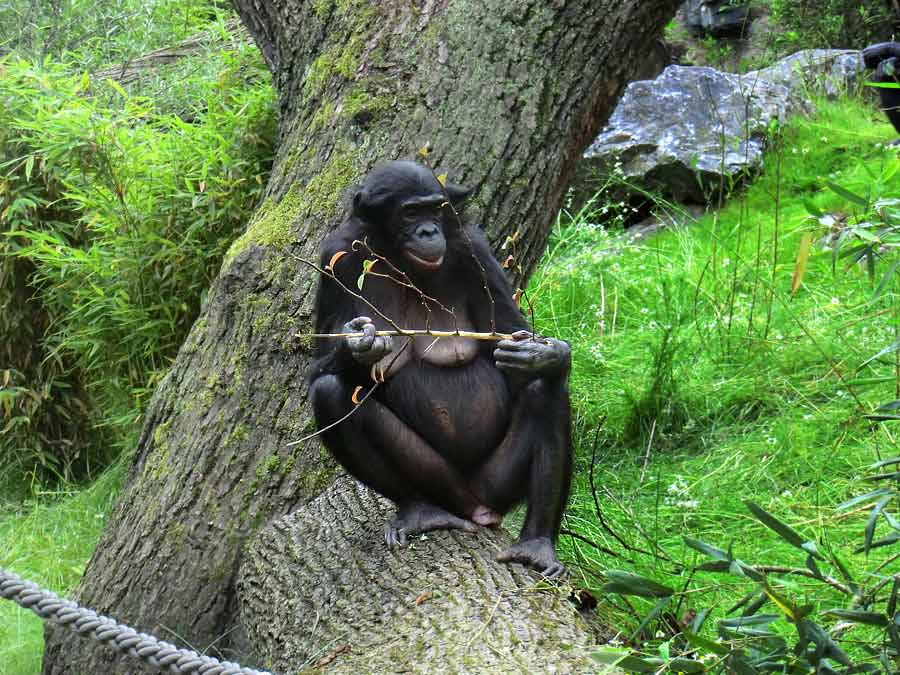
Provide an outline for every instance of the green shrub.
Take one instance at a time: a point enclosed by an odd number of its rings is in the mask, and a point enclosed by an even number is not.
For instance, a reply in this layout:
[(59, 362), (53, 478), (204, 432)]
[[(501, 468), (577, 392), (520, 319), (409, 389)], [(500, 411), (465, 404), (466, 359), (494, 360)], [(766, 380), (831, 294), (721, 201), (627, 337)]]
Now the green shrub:
[(889, 3), (882, 0), (771, 0), (772, 19), (781, 31), (780, 41), (785, 51), (802, 48), (840, 48), (859, 49), (871, 43), (890, 39), (897, 19)]
[(38, 68), (10, 57), (0, 62), (0, 220), (2, 271), (0, 275), (0, 412), (4, 432), (0, 437), (0, 467), (12, 464), (30, 470), (38, 477), (79, 477), (106, 463), (137, 428), (147, 397), (170, 363), (200, 310), (203, 295), (216, 273), (225, 250), (250, 215), (265, 184), (275, 137), (273, 94), (257, 52), (248, 47), (204, 57), (218, 64), (218, 73), (193, 86), (197, 97), (191, 110), (182, 109), (183, 116), (158, 112), (150, 98), (133, 97), (112, 81), (93, 82), (87, 74), (74, 74), (67, 65), (48, 59)]
[(61, 58), (90, 70), (112, 63), (123, 62), (158, 48), (174, 44), (200, 31), (207, 23), (223, 14), (227, 3), (204, 0), (188, 2), (181, 0), (117, 0), (98, 2), (91, 0), (5, 0), (0, 5), (0, 53), (11, 52), (27, 60), (41, 63), (46, 57)]

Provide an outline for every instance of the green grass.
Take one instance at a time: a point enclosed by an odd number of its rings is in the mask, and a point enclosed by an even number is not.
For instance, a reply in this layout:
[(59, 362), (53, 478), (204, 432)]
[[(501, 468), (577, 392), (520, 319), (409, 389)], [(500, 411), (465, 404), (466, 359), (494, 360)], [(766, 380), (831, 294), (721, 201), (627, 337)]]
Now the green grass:
[[(604, 569), (626, 569), (689, 592), (680, 599), (679, 612), (709, 608), (719, 617), (744, 594), (759, 589), (747, 579), (689, 571), (701, 557), (682, 543), (684, 534), (728, 550), (747, 563), (803, 567), (803, 555), (753, 518), (742, 501), (751, 499), (810, 538), (838, 551), (859, 579), (887, 554), (857, 555), (867, 515), (864, 509), (841, 514), (833, 509), (841, 501), (872, 488), (861, 480), (866, 466), (896, 450), (900, 429), (869, 424), (861, 415), (895, 396), (892, 381), (866, 386), (851, 383), (854, 379), (893, 376), (890, 367), (877, 363), (856, 372), (862, 362), (894, 339), (896, 289), (871, 304), (872, 284), (857, 268), (832, 270), (830, 253), (815, 246), (801, 287), (792, 299), (791, 277), (802, 234), (823, 237), (825, 228), (808, 217), (804, 199), (829, 212), (852, 214), (852, 204), (824, 187), (828, 179), (859, 193), (900, 194), (896, 154), (877, 146), (893, 136), (874, 111), (855, 101), (820, 103), (817, 117), (793, 122), (785, 131), (782, 151), (767, 158), (767, 171), (720, 212), (689, 226), (664, 232), (637, 247), (591, 223), (592, 214), (561, 218), (545, 260), (530, 285), (538, 330), (571, 341), (574, 357), (572, 389), (577, 449), (575, 484), (565, 526), (618, 555), (604, 553), (587, 543), (563, 535), (562, 547), (572, 565), (572, 582), (598, 590)], [(61, 592), (72, 590), (97, 541), (122, 473), (116, 468), (90, 487), (67, 497), (0, 507), (0, 565)], [(39, 620), (4, 602), (0, 606), (0, 662), (8, 675), (37, 674), (43, 642)], [(822, 609), (846, 605), (845, 597), (821, 584), (799, 576), (773, 575), (773, 583), (793, 600)], [(602, 595), (599, 613), (627, 638), (651, 605), (644, 601)], [(596, 494), (609, 527), (637, 550), (660, 552), (659, 556), (626, 550), (599, 524), (589, 477), (593, 452)]]
[[(767, 171), (719, 212), (683, 228), (666, 231), (613, 257), (604, 253), (624, 240), (591, 224), (591, 214), (561, 218), (548, 253), (530, 285), (538, 330), (570, 340), (575, 360), (571, 385), (577, 432), (577, 465), (574, 494), (565, 526), (621, 555), (614, 558), (581, 541), (562, 537), (578, 581), (596, 590), (603, 581), (596, 572), (614, 568), (637, 572), (680, 590), (688, 582), (692, 566), (706, 560), (683, 544), (683, 534), (710, 543), (751, 564), (803, 567), (805, 555), (756, 521), (742, 501), (750, 499), (817, 542), (838, 551), (859, 579), (887, 554), (872, 553), (870, 561), (853, 551), (862, 544), (867, 512), (836, 513), (836, 504), (875, 488), (859, 479), (869, 464), (896, 453), (900, 427), (874, 426), (861, 415), (896, 397), (894, 381), (865, 386), (852, 381), (895, 375), (890, 365), (877, 363), (856, 372), (858, 365), (896, 339), (898, 289), (871, 303), (874, 286), (861, 268), (840, 263), (833, 274), (830, 251), (816, 245), (828, 229), (809, 217), (804, 199), (826, 212), (853, 215), (853, 204), (825, 187), (827, 180), (871, 198), (900, 195), (897, 152), (879, 147), (894, 134), (873, 110), (856, 101), (820, 102), (817, 116), (792, 122), (784, 132), (784, 150), (766, 158)], [(689, 582), (691, 592), (681, 598), (680, 611), (713, 608), (717, 617), (757, 585), (728, 575), (700, 573)], [(774, 582), (794, 600), (821, 608), (848, 606), (847, 599), (816, 581), (783, 574)], [(632, 602), (635, 612), (611, 594), (602, 598), (600, 612), (627, 637), (653, 603)], [(594, 483), (603, 515), (610, 528), (636, 548), (659, 551), (668, 559), (626, 551), (599, 523), (588, 478), (592, 453), (596, 453)], [(802, 285), (792, 299), (791, 279), (802, 235), (812, 235), (813, 249)]]
[[(8, 570), (61, 594), (69, 593), (77, 583), (98, 540), (117, 493), (124, 472), (120, 465), (114, 465), (90, 486), (70, 494), (46, 495), (36, 501), (7, 503), (0, 501), (0, 567)], [(32, 675), (40, 672), (43, 649), (43, 623), (35, 614), (3, 600), (0, 604), (0, 671), (6, 675)], [(0, 484), (8, 482), (10, 477), (0, 477)]]

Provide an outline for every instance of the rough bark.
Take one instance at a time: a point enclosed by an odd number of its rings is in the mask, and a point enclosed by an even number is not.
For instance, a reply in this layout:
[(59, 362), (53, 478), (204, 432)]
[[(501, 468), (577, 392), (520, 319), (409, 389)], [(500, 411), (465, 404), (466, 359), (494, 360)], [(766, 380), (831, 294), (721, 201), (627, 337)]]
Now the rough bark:
[[(263, 524), (311, 500), (331, 483), (337, 471), (317, 439), (294, 447), (285, 445), (313, 428), (304, 381), (311, 345), (292, 334), (310, 331), (316, 278), (294, 256), (314, 258), (322, 236), (339, 222), (346, 189), (380, 158), (412, 158), (427, 141), (434, 147), (433, 162), (454, 181), (478, 188), (470, 213), (486, 224), (493, 242), (519, 229), (522, 234), (521, 261), (526, 274), (538, 260), (581, 151), (608, 116), (642, 54), (676, 10), (677, 0), (517, 0), (391, 1), (347, 0), (236, 0), (237, 9), (272, 69), (280, 97), (280, 147), (265, 201), (243, 235), (233, 246), (211, 290), (207, 307), (150, 404), (126, 486), (76, 594), (80, 601), (144, 630), (215, 653), (243, 645), (236, 617), (234, 582), (246, 542)], [(139, 673), (136, 665), (112, 663), (101, 645), (80, 645), (76, 653), (64, 632), (48, 628), (44, 673)], [(463, 555), (443, 558), (446, 564), (469, 570)]]
[(391, 504), (349, 478), (340, 479), (308, 505), (272, 523), (257, 536), (244, 557), (238, 586), (240, 617), (267, 667), (279, 672), (295, 672), (327, 663), (329, 675), (368, 673), (593, 673), (598, 667), (589, 654), (597, 649), (591, 628), (566, 597), (565, 592), (550, 585), (535, 588), (539, 576), (524, 569), (495, 562), (493, 555), (511, 543), (506, 532), (483, 530), (477, 535), (440, 531), (420, 538), (404, 550), (390, 551), (383, 543), (383, 523), (393, 510)]

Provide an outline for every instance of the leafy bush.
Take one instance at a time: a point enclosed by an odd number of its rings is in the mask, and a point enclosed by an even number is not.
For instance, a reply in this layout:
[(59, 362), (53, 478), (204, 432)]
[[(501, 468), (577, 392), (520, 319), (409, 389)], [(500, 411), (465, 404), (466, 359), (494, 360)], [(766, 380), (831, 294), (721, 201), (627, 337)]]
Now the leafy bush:
[(115, 62), (122, 62), (160, 47), (171, 45), (198, 32), (212, 19), (224, 13), (227, 3), (206, 0), (187, 2), (180, 0), (116, 0), (104, 2), (89, 0), (5, 0), (0, 5), (0, 53), (11, 52), (26, 60), (41, 62), (48, 56), (57, 59), (64, 57), (66, 61), (90, 70)]
[(772, 19), (782, 32), (780, 38), (782, 48), (842, 48), (859, 49), (871, 43), (890, 39), (894, 24), (898, 19), (888, 2), (881, 0), (771, 0)]
[(5, 257), (0, 282), (0, 359), (0, 411), (4, 426), (0, 441), (0, 467), (12, 464), (33, 470), (39, 478), (79, 476), (108, 461), (130, 432), (134, 432), (150, 392), (171, 361), (199, 311), (203, 294), (215, 275), (225, 249), (248, 218), (266, 182), (275, 138), (273, 94), (257, 52), (250, 47), (205, 56), (218, 64), (218, 76), (203, 78), (193, 109), (182, 117), (157, 111), (152, 99), (132, 96), (113, 81), (94, 82), (87, 74), (73, 74), (69, 66), (47, 58), (39, 69), (12, 57), (0, 62), (0, 200), (0, 255)]

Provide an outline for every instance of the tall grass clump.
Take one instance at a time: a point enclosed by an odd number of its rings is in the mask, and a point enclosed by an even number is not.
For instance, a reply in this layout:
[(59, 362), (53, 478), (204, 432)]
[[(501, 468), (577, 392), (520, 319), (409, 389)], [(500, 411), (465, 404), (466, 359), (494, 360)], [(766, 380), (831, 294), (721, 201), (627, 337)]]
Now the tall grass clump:
[[(269, 171), (275, 136), (273, 93), (257, 51), (246, 45), (202, 55), (201, 83), (191, 82), (180, 65), (170, 80), (160, 79), (154, 94), (179, 86), (197, 94), (193, 101), (178, 100), (177, 111), (159, 109), (156, 96), (130, 94), (112, 80), (97, 80), (65, 63), (46, 58), (39, 67), (9, 56), (0, 62), (0, 223), (0, 346), (0, 470), (42, 481), (85, 477), (108, 463), (137, 428), (149, 394), (170, 363), (197, 315), (225, 250), (255, 207)], [(209, 77), (209, 62), (215, 63), (215, 77)]]
[(567, 338), (573, 347), (572, 398), (577, 417), (575, 486), (562, 541), (575, 565), (574, 584), (595, 590), (606, 623), (617, 627), (623, 649), (597, 655), (601, 660), (618, 661), (630, 672), (889, 672), (899, 646), (895, 626), (899, 588), (891, 566), (898, 556), (898, 419), (900, 275), (898, 271), (900, 164), (896, 151), (883, 145), (893, 134), (875, 110), (854, 99), (816, 102), (819, 112), (775, 129), (764, 172), (720, 209), (697, 219), (678, 213), (668, 215), (683, 224), (642, 241), (603, 226), (612, 211), (630, 209), (626, 203), (603, 203), (560, 218), (545, 260), (529, 286), (540, 330)]

